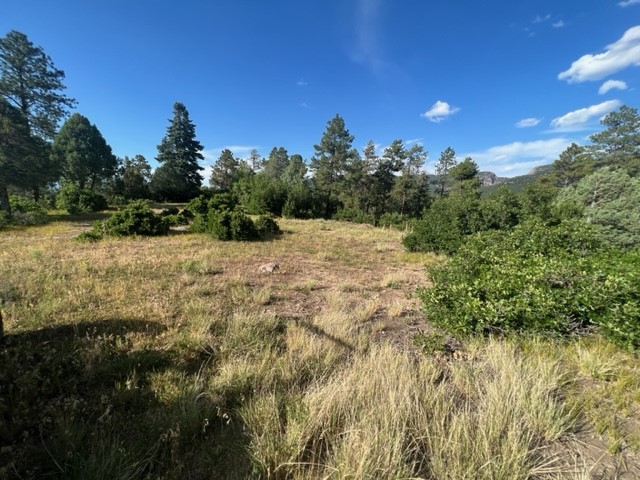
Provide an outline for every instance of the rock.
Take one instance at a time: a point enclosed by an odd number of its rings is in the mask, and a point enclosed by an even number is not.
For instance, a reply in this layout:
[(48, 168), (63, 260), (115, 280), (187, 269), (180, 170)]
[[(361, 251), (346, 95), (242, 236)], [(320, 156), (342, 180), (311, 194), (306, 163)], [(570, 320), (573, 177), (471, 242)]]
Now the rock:
[(261, 265), (258, 269), (259, 272), (264, 273), (269, 273), (269, 274), (273, 273), (280, 268), (278, 263), (266, 263), (268, 264)]

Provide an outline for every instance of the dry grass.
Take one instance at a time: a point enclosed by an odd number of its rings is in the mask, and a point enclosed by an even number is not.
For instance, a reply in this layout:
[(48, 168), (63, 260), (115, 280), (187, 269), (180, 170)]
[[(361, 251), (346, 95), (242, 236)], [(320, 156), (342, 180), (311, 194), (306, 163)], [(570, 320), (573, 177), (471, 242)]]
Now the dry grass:
[[(70, 221), (0, 232), (0, 291), (7, 335), (0, 356), (0, 478), (248, 478), (589, 478), (589, 474), (635, 475), (634, 449), (640, 447), (640, 430), (634, 422), (640, 400), (639, 362), (604, 342), (585, 342), (563, 345), (544, 341), (512, 342), (497, 340), (468, 342), (459, 356), (425, 355), (412, 348), (412, 335), (426, 327), (412, 291), (425, 282), (424, 265), (444, 260), (432, 255), (404, 253), (398, 231), (336, 222), (282, 220), (283, 237), (264, 243), (216, 242), (203, 235), (178, 234), (163, 238), (108, 240), (94, 244), (79, 244), (72, 239), (87, 226)], [(583, 430), (595, 433), (604, 442), (599, 450), (584, 441)], [(272, 261), (280, 265), (273, 274), (260, 273), (257, 267)]]

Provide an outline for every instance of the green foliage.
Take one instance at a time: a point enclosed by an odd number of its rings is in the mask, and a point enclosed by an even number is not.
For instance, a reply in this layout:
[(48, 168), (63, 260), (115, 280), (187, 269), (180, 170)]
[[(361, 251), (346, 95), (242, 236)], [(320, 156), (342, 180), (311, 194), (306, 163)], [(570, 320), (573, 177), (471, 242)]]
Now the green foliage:
[(314, 218), (317, 214), (317, 203), (316, 198), (310, 187), (304, 182), (299, 182), (289, 187), (288, 195), (282, 210), (282, 216), (289, 218), (299, 218), (303, 219), (308, 218)]
[(456, 164), (456, 154), (454, 149), (448, 146), (441, 154), (435, 167), (436, 177), (435, 181), (437, 194), (441, 197), (444, 197), (448, 190), (450, 182), (450, 171)]
[(422, 218), (415, 223), (413, 231), (403, 239), (403, 243), (409, 251), (427, 251), (450, 254), (456, 252), (463, 242), (465, 236), (481, 231), (484, 227), (479, 198), (472, 192), (460, 192), (449, 197), (439, 198), (434, 202), (430, 209), (426, 210)]
[(81, 239), (95, 239), (105, 236), (114, 236), (116, 237), (138, 235), (147, 236), (156, 236), (169, 234), (169, 222), (160, 215), (155, 214), (146, 201), (138, 200), (130, 203), (124, 208), (102, 222), (96, 222), (92, 231)]
[(57, 208), (65, 210), (72, 214), (101, 211), (106, 209), (108, 205), (104, 196), (91, 190), (85, 188), (81, 188), (74, 183), (64, 183), (56, 198), (56, 204)]
[(24, 196), (12, 195), (8, 198), (11, 205), (12, 214), (10, 218), (13, 223), (24, 225), (30, 225), (41, 224), (46, 221), (47, 209), (42, 204)]
[(62, 93), (65, 88), (63, 82), (65, 75), (63, 71), (55, 67), (51, 59), (42, 48), (33, 44), (24, 33), (12, 30), (5, 37), (0, 39), (0, 96), (5, 98), (14, 105), (19, 106), (27, 120), (32, 133), (42, 138), (51, 139), (56, 132), (58, 123), (67, 113), (67, 109), (73, 107), (76, 102)]
[(565, 188), (560, 192), (556, 201), (556, 207), (567, 215), (575, 215), (581, 217), (596, 228), (606, 243), (613, 246), (629, 249), (640, 245), (640, 178), (631, 178), (623, 169), (614, 170), (606, 167), (584, 178), (574, 187)]
[(255, 227), (258, 233), (261, 238), (267, 238), (271, 236), (279, 235), (282, 232), (277, 222), (271, 217), (263, 215), (257, 218), (255, 222)]
[(289, 164), (289, 158), (287, 150), (283, 147), (278, 148), (274, 147), (271, 151), (267, 159), (263, 165), (263, 174), (272, 179), (281, 179)]
[(0, 210), (0, 229), (4, 228), (5, 227), (9, 224), (9, 216), (4, 211)]
[(399, 213), (383, 213), (378, 220), (377, 225), (381, 227), (394, 227), (400, 229), (405, 229), (415, 224), (415, 220), (408, 217)]
[(375, 217), (372, 213), (367, 213), (359, 209), (355, 208), (341, 208), (333, 215), (333, 219), (337, 220), (350, 222), (357, 223), (364, 223), (374, 225), (375, 223)]
[(204, 158), (201, 152), (204, 148), (196, 138), (195, 127), (184, 104), (176, 102), (173, 107), (173, 117), (165, 135), (158, 147), (157, 161), (161, 164), (154, 173), (151, 183), (151, 189), (155, 197), (179, 201), (189, 200), (197, 196), (203, 179), (199, 172), (204, 169), (197, 163)]
[(638, 253), (622, 254), (601, 251), (597, 236), (591, 227), (581, 221), (566, 221), (552, 228), (534, 220), (519, 225), (511, 231), (490, 231), (471, 236), (450, 262), (429, 268), (429, 277), (434, 286), (420, 291), (426, 313), (431, 322), (454, 334), (490, 334), (528, 331), (549, 334), (566, 334), (583, 331), (599, 324), (608, 336), (625, 346), (638, 347), (640, 340), (638, 322), (640, 315), (638, 285)]
[(117, 166), (117, 161), (109, 146), (96, 126), (90, 123), (89, 119), (76, 112), (65, 122), (54, 140), (51, 151), (51, 156), (60, 167), (63, 177), (69, 182), (76, 183), (82, 190), (86, 187), (93, 189), (100, 180), (110, 178), (115, 173)]
[(242, 178), (234, 186), (234, 193), (236, 193), (240, 203), (246, 210), (249, 214), (271, 214), (276, 216), (280, 216), (285, 202), (287, 198), (287, 188), (283, 181), (269, 176), (263, 173)]
[(209, 233), (219, 240), (228, 241), (228, 240), (245, 241), (258, 239), (259, 235), (255, 225), (251, 219), (240, 210), (237, 209), (232, 211), (226, 210), (210, 210), (207, 217), (207, 233)]
[(229, 149), (224, 149), (215, 164), (213, 165), (209, 182), (211, 187), (215, 190), (221, 192), (229, 192), (233, 186), (234, 182), (238, 180), (240, 169), (240, 162)]
[(617, 111), (611, 112), (604, 117), (600, 123), (607, 128), (601, 132), (594, 134), (590, 138), (593, 144), (591, 151), (596, 160), (596, 166), (608, 166), (624, 168), (632, 177), (640, 174), (640, 115), (637, 109), (624, 105)]
[(322, 210), (324, 218), (330, 218), (337, 209), (339, 203), (338, 199), (346, 171), (350, 161), (358, 155), (357, 149), (352, 148), (354, 137), (345, 126), (344, 120), (339, 114), (329, 121), (319, 144), (314, 146), (315, 154), (311, 160), (310, 168), (314, 175), (314, 182), (316, 190), (323, 206)]

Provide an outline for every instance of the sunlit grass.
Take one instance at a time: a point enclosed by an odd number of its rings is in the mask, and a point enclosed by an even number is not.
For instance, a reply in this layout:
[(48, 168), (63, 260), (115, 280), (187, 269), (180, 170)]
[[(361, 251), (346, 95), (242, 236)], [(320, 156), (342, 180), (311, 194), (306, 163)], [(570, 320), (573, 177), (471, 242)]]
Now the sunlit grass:
[[(424, 266), (446, 260), (439, 256), (403, 252), (400, 231), (331, 221), (279, 220), (284, 233), (278, 240), (260, 243), (218, 242), (205, 235), (177, 234), (162, 238), (110, 239), (89, 245), (73, 240), (86, 227), (87, 221), (65, 221), (61, 218), (49, 224), (0, 232), (0, 295), (7, 338), (0, 352), (0, 417), (13, 419), (0, 427), (0, 477), (36, 478), (43, 475), (59, 478), (523, 478), (588, 478), (584, 472), (606, 468), (606, 460), (582, 458), (566, 441), (586, 429), (606, 441), (608, 459), (640, 447), (640, 431), (634, 423), (640, 401), (640, 364), (636, 358), (603, 341), (491, 340), (466, 341), (459, 356), (431, 355), (414, 349), (409, 335), (394, 337), (386, 331), (389, 321), (399, 330), (424, 320), (413, 296), (416, 285), (426, 285)], [(260, 265), (276, 262), (280, 268), (270, 275), (259, 271)]]

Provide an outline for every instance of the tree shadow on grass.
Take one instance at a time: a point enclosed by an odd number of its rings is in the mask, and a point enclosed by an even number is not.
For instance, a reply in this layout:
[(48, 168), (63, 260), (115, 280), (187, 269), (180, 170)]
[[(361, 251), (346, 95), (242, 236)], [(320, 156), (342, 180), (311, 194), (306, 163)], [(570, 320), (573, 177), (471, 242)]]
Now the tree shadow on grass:
[(43, 475), (58, 478), (153, 478), (164, 476), (184, 478), (225, 478), (225, 465), (234, 464), (234, 471), (250, 472), (250, 460), (247, 456), (246, 439), (240, 422), (231, 426), (217, 415), (217, 406), (196, 388), (199, 372), (193, 366), (180, 360), (181, 353), (147, 341), (165, 333), (166, 327), (158, 322), (129, 319), (105, 319), (99, 321), (49, 327), (40, 330), (6, 335), (0, 346), (0, 446), (0, 475), (14, 475), (18, 478), (38, 478)]

